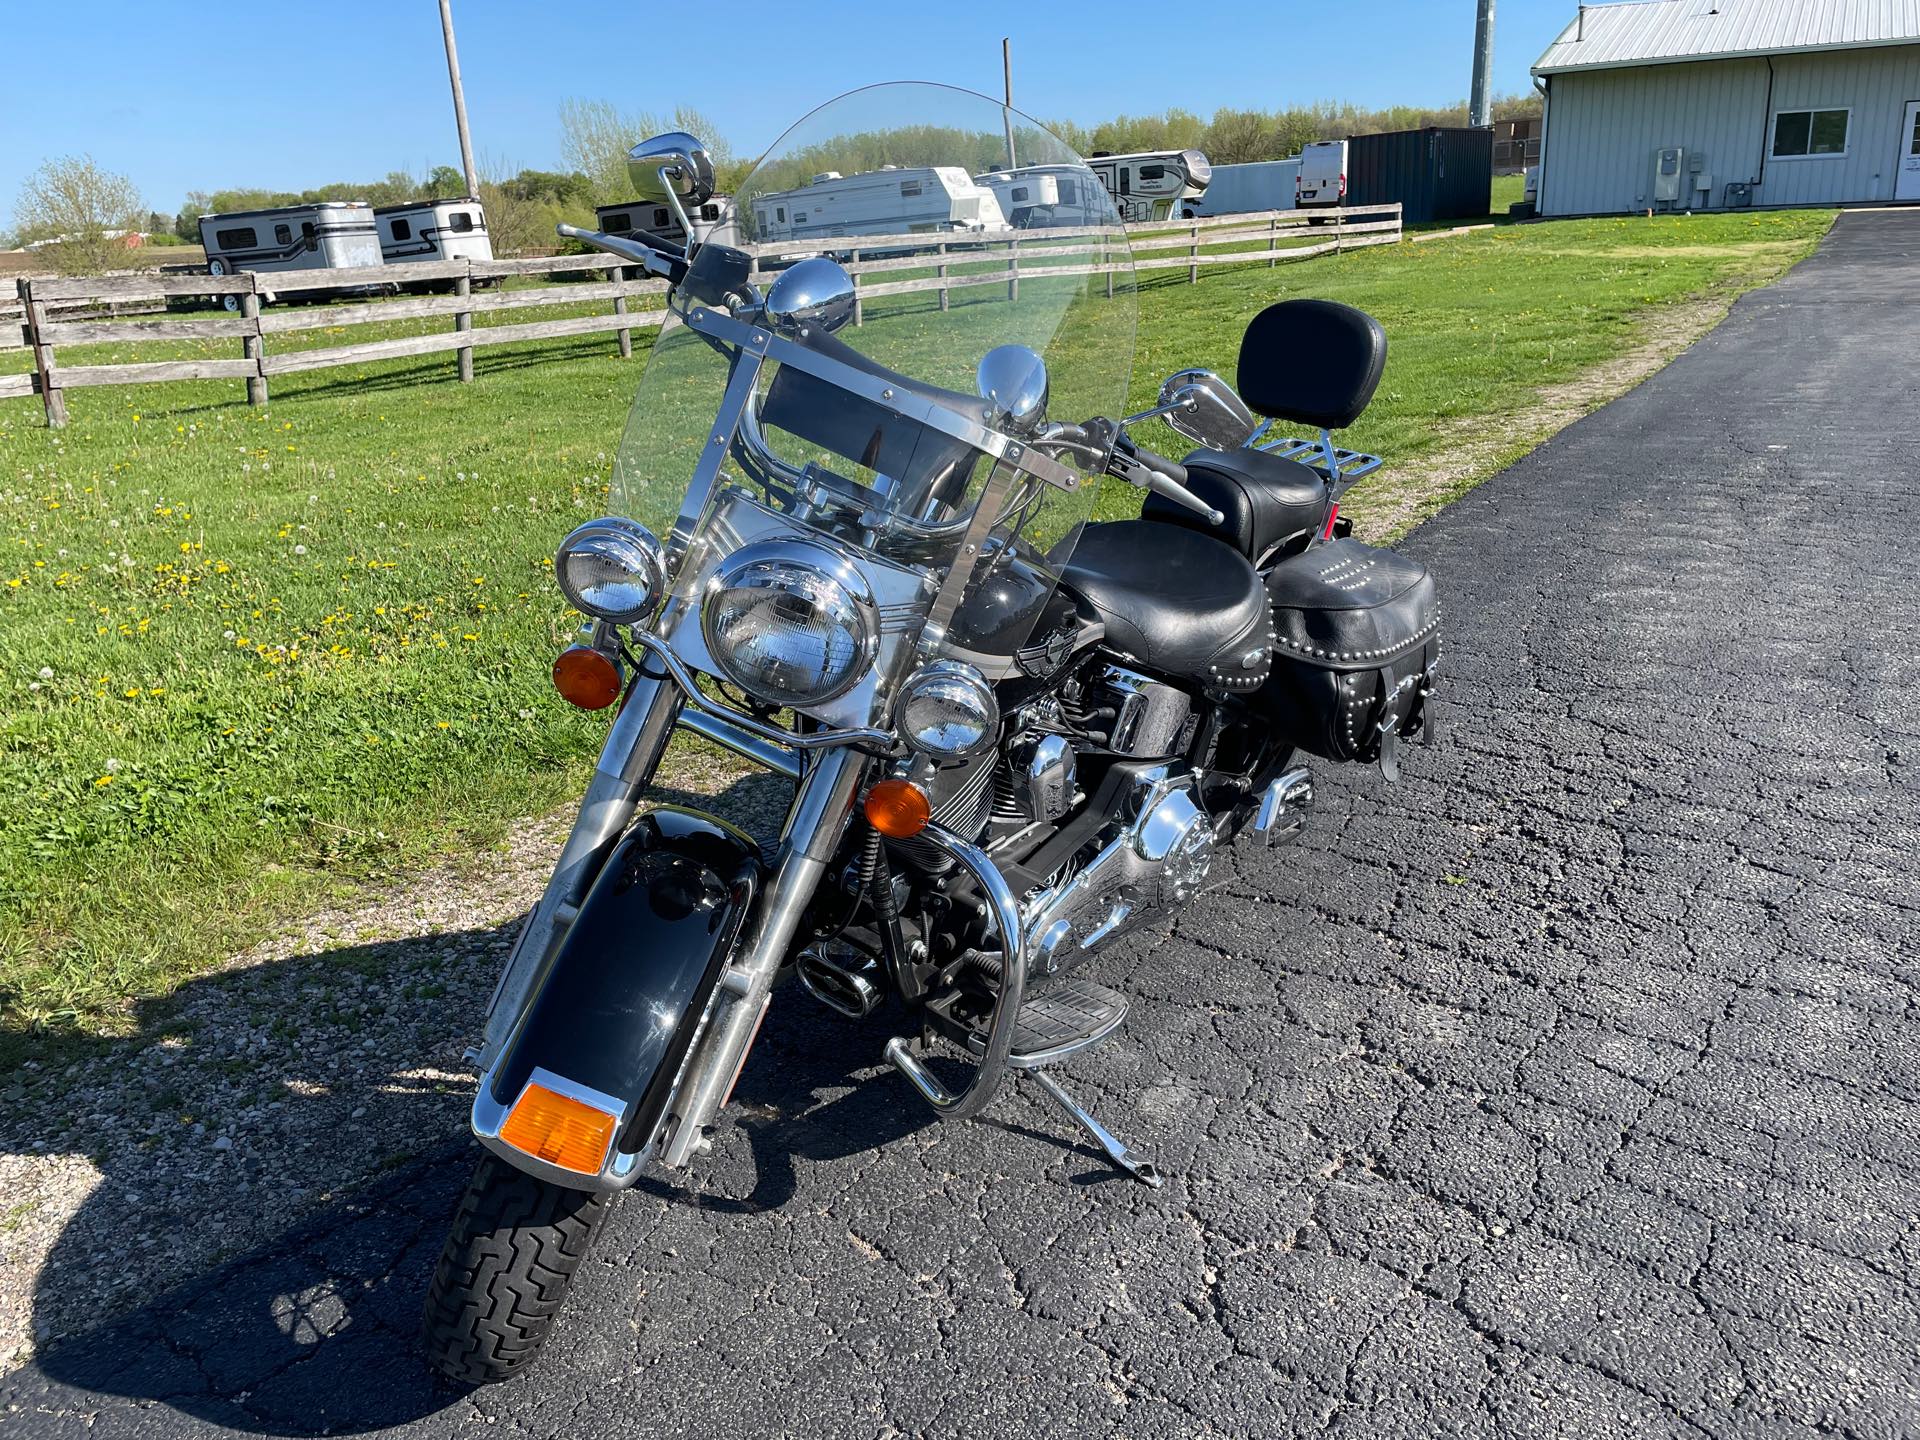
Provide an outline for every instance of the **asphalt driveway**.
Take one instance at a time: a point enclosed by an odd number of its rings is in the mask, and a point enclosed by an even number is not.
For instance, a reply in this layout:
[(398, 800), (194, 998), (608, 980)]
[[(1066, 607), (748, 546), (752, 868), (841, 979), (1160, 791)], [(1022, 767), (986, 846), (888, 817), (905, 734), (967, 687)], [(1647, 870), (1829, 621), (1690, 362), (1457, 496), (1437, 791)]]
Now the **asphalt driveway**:
[(1114, 1178), (1027, 1086), (1004, 1098), (988, 1121), (943, 1129), (876, 1063), (884, 1032), (835, 1022), (796, 993), (777, 1008), (695, 1194), (650, 1185), (616, 1213), (542, 1368), (522, 1382), (468, 1395), (430, 1384), (412, 1347), (418, 1300), (467, 1165), (442, 1155), (125, 1320), (61, 1343), (0, 1383), (0, 1431), (36, 1437), (340, 1432), (733, 1435), (1860, 1436), (1920, 1431), (1920, 1047), (1915, 1040), (1920, 920), (1920, 416), (1920, 213), (1846, 215), (1821, 251), (1657, 376), (1424, 525), (1407, 544), (1440, 575), (1451, 635), (1441, 745), (1410, 754), (1401, 783), (1322, 772), (1322, 814), (1299, 847), (1231, 855), (1221, 887), (1164, 933), (1117, 952), (1102, 976), (1139, 997), (1124, 1037), (1069, 1066), (1067, 1081), (1171, 1177), (1162, 1192)]

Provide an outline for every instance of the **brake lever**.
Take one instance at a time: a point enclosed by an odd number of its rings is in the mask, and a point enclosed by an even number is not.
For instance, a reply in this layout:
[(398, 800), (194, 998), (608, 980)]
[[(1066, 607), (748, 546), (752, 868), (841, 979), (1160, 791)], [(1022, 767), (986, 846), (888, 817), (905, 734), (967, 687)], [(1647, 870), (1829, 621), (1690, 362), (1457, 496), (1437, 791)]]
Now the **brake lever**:
[(573, 226), (562, 222), (555, 225), (556, 234), (563, 238), (574, 239), (603, 252), (639, 265), (653, 275), (676, 283), (687, 273), (684, 252), (675, 254), (639, 241)]
[[(1207, 519), (1210, 526), (1221, 527), (1226, 516), (1180, 482), (1141, 456), (1163, 459), (1148, 451), (1143, 451), (1121, 432), (1117, 434), (1107, 467), (1108, 472), (1130, 484), (1147, 490), (1193, 511)], [(1185, 474), (1184, 468), (1174, 462), (1162, 460), (1166, 465)]]

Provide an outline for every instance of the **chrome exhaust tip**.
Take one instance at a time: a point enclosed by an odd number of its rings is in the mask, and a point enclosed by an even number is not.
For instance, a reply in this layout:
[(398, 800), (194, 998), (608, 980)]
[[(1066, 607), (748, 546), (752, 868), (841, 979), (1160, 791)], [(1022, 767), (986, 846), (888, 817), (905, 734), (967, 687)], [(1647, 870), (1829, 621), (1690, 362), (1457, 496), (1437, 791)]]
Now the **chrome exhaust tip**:
[(825, 942), (805, 947), (795, 961), (796, 975), (807, 992), (827, 1007), (850, 1019), (864, 1019), (878, 1007), (883, 994), (879, 964), (873, 957), (842, 943)]

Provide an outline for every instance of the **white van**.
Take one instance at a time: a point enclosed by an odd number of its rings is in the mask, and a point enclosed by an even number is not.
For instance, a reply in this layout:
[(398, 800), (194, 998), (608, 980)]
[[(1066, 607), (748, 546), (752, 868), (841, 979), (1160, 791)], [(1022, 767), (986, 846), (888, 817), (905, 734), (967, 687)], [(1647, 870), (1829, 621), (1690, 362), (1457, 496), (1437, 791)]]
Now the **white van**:
[[(382, 268), (383, 259), (372, 208), (365, 203), (335, 201), (201, 216), (198, 223), (210, 275), (251, 272), (276, 276), (304, 271)], [(382, 288), (382, 276), (370, 276), (368, 286), (350, 291), (336, 289), (304, 293), (291, 283), (277, 282), (273, 290), (261, 290), (263, 304), (300, 298), (326, 298), (347, 293), (373, 293)], [(225, 309), (239, 310), (238, 296), (223, 296)]]
[(1000, 234), (1011, 229), (993, 190), (974, 181), (963, 168), (949, 166), (900, 168), (891, 166), (849, 176), (833, 170), (816, 175), (806, 186), (752, 197), (755, 238), (760, 241), (804, 240), (816, 236), (849, 237), (862, 234)]
[(1106, 187), (1123, 223), (1132, 224), (1176, 218), (1193, 218), (1193, 204), (1207, 191), (1213, 169), (1201, 151), (1189, 150), (1092, 156), (1086, 163)]
[(1331, 208), (1343, 205), (1347, 192), (1348, 143), (1344, 140), (1309, 143), (1303, 147), (1296, 187), (1296, 208)]

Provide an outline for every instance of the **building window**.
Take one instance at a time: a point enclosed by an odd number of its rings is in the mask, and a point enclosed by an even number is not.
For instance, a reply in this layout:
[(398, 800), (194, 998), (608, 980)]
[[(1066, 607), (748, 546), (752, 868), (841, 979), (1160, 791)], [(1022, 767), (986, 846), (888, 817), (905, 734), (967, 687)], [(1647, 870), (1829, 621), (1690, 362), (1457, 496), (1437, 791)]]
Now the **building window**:
[(456, 233), (468, 233), (474, 229), (474, 223), (472, 215), (467, 212), (453, 212), (449, 217), (449, 225), (451, 230)]
[(1789, 158), (1846, 155), (1850, 112), (1846, 109), (1780, 111), (1775, 118), (1772, 151), (1773, 158)]
[(1143, 181), (1164, 179), (1166, 171), (1164, 165), (1154, 164), (1141, 166), (1137, 176)]
[(901, 197), (919, 197), (922, 193), (922, 186), (920, 181), (904, 181), (899, 184)]
[(700, 216), (703, 220), (716, 221), (720, 218), (720, 206), (716, 203), (709, 203), (701, 207)]
[(785, 207), (778, 207), (776, 211), (776, 217), (778, 222), (784, 223), (787, 218)]
[(1029, 200), (1029, 189), (1023, 186), (1011, 188), (1010, 197), (1014, 203), (1023, 203)]
[(241, 228), (223, 229), (216, 232), (217, 248), (224, 250), (247, 249), (257, 245), (257, 233), (251, 226)]
[(621, 235), (630, 234), (633, 228), (632, 218), (630, 214), (625, 212), (611, 213), (604, 216), (602, 222), (608, 232)]
[(291, 243), (292, 236), (290, 226), (283, 223), (275, 225), (275, 239), (278, 244), (286, 245)]
[(315, 224), (310, 221), (302, 222), (302, 234), (304, 239), (311, 243), (315, 241), (317, 234)]
[(410, 223), (403, 219), (393, 219), (390, 224), (392, 238), (397, 241), (404, 241), (411, 238), (411, 233)]

